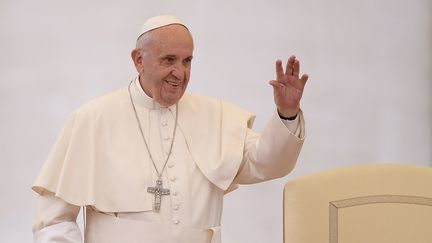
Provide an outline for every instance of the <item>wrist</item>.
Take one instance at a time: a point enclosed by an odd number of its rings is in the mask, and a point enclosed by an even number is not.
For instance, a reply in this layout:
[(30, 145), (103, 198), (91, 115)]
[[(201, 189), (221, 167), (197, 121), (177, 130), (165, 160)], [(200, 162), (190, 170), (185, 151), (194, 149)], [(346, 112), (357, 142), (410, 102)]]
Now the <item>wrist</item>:
[(289, 120), (291, 121), (296, 119), (297, 117), (298, 111), (293, 114), (292, 113), (288, 115), (282, 114), (281, 115), (281, 111), (280, 113), (279, 110), (277, 111), (280, 118), (280, 119), (285, 120)]

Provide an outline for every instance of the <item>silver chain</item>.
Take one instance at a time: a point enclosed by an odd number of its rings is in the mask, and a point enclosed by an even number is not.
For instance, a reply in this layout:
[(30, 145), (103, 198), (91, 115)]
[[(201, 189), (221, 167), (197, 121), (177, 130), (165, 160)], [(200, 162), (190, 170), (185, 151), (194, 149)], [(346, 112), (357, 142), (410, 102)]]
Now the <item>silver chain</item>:
[(134, 104), (130, 89), (133, 82), (132, 80), (128, 86), (128, 90), (130, 99), (139, 128), (141, 135), (149, 155), (150, 159), (159, 178), (161, 178), (163, 172), (166, 166), (170, 156), (172, 152), (173, 145), (175, 137), (178, 119), (178, 105), (176, 102), (176, 104), (175, 125), (173, 131), (172, 139), (168, 155), (167, 156), (161, 171), (159, 172), (155, 163), (152, 155), (143, 133), (142, 127)]

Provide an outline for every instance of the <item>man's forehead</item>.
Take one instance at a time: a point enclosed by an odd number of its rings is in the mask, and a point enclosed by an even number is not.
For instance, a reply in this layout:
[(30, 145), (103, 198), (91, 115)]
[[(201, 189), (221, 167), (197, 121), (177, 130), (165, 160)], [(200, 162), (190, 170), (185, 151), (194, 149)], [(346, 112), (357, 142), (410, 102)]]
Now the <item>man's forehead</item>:
[(188, 28), (185, 23), (175, 16), (171, 15), (159, 15), (148, 19), (143, 25), (138, 35), (137, 39), (144, 34), (152, 30), (160, 28), (165, 26), (172, 25), (181, 25), (188, 29)]

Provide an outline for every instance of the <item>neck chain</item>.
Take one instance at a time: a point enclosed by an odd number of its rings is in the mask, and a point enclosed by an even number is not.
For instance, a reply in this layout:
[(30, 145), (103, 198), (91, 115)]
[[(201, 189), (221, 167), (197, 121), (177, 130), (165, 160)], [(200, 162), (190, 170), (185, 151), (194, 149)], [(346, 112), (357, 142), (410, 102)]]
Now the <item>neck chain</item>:
[(144, 135), (143, 131), (133, 100), (131, 92), (131, 85), (134, 83), (131, 81), (128, 87), (129, 96), (131, 103), (139, 129), (150, 159), (157, 174), (158, 178), (154, 187), (148, 187), (146, 192), (153, 193), (155, 197), (154, 208), (155, 211), (159, 212), (161, 203), (161, 196), (170, 194), (170, 190), (162, 187), (162, 174), (166, 166), (172, 152), (173, 145), (175, 137), (178, 120), (178, 104), (176, 104), (176, 108), (175, 123), (173, 131), (172, 139), (167, 157), (160, 172), (159, 171), (155, 163), (147, 142)]

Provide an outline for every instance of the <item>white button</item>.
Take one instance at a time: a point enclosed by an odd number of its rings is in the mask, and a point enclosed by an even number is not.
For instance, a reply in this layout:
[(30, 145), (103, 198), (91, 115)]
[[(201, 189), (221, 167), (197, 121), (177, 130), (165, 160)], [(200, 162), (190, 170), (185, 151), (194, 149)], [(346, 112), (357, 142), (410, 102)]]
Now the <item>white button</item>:
[(172, 208), (176, 211), (179, 209), (179, 205), (176, 205)]
[(172, 222), (176, 225), (177, 225), (181, 222), (179, 220), (175, 220)]
[(168, 141), (170, 138), (170, 136), (165, 136), (164, 139), (166, 141)]
[(173, 192), (173, 196), (177, 196), (179, 194), (176, 192), (177, 191)]
[(173, 182), (177, 179), (176, 178), (175, 176), (172, 176), (170, 180)]
[(166, 155), (170, 155), (168, 154), (171, 152), (167, 151), (165, 153)]
[(174, 166), (174, 164), (170, 163), (169, 165), (168, 163), (168, 168), (173, 168)]
[(168, 125), (166, 121), (162, 121), (162, 126), (164, 126), (164, 127)]

